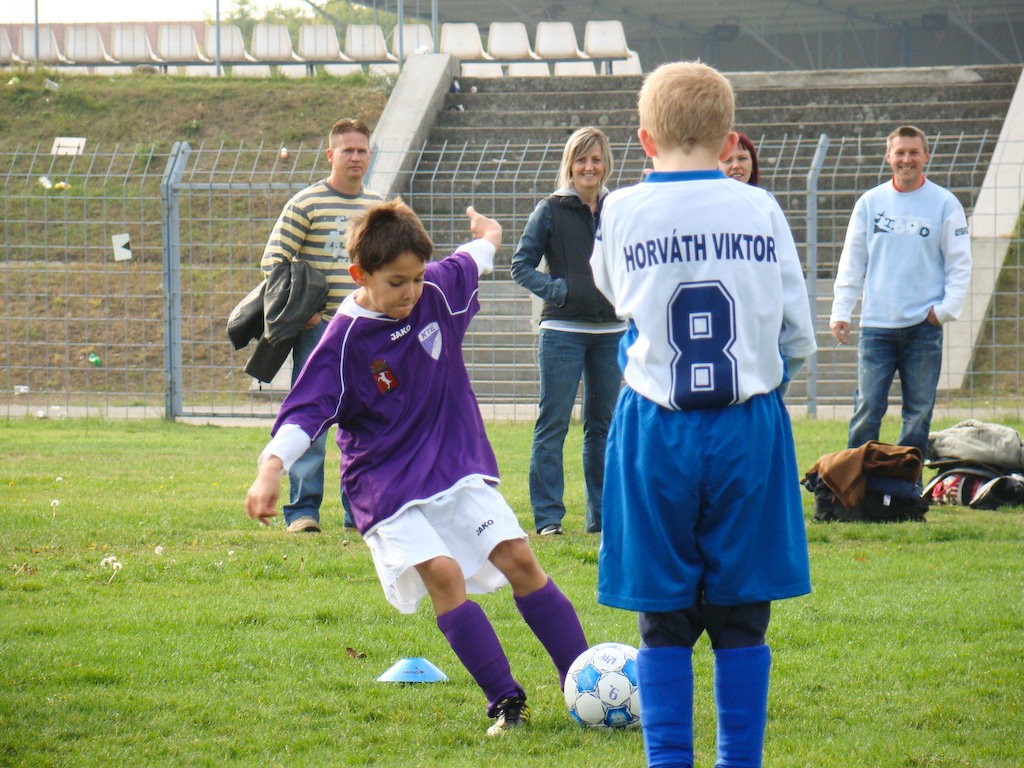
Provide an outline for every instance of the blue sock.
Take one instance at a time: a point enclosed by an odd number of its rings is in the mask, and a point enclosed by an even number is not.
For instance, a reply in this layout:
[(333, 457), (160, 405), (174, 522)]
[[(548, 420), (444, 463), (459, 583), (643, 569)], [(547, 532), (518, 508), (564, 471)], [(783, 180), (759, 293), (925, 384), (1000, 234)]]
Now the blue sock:
[(669, 646), (654, 648), (640, 648), (637, 658), (637, 671), (640, 696), (641, 718), (648, 768), (693, 768), (693, 689), (692, 648)]
[(715, 676), (714, 685), (718, 719), (716, 768), (761, 768), (766, 721), (771, 653), (767, 645), (715, 650)]

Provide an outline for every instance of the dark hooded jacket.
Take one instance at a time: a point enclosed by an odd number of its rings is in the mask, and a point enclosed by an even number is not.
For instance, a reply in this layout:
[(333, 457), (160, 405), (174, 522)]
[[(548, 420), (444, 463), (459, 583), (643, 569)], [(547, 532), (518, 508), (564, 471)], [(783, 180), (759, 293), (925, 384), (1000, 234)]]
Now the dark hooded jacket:
[(271, 382), (291, 351), (299, 334), (312, 316), (325, 308), (328, 289), (326, 280), (320, 272), (301, 259), (278, 263), (262, 282), (254, 289), (232, 310), (227, 323), (228, 335), (235, 349), (242, 349), (253, 339), (259, 340), (245, 367), (245, 372), (262, 382)]

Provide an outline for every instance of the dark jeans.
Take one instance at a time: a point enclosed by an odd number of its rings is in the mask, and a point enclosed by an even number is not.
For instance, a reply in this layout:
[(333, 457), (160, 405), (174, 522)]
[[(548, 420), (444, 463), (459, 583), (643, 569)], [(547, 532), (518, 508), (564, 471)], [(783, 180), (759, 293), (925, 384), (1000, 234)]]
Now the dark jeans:
[(920, 448), (923, 458), (927, 458), (928, 437), (941, 366), (943, 333), (942, 328), (925, 321), (914, 326), (896, 329), (876, 328), (862, 328), (858, 345), (858, 380), (854, 400), (855, 410), (850, 423), (848, 447), (857, 447), (869, 441), (878, 439), (881, 421), (887, 411), (889, 390), (896, 372), (900, 374), (902, 397), (902, 429), (898, 444)]
[(601, 518), (606, 438), (621, 383), (621, 372), (617, 363), (618, 345), (623, 333), (583, 333), (541, 329), (538, 342), (538, 360), (540, 371), (540, 407), (533, 438), (529, 472), (530, 492), (536, 530), (562, 521), (566, 512), (563, 500), (564, 485), (563, 450), (579, 382), (583, 379), (583, 462), (586, 498), (585, 528), (589, 532), (601, 531)]
[[(285, 525), (302, 516), (311, 516), (319, 522), (324, 489), (324, 464), (328, 429), (314, 441), (303, 455), (295, 461), (289, 472), (289, 502), (283, 506)], [(303, 366), (328, 326), (328, 321), (323, 321), (315, 327), (301, 332), (292, 352), (293, 367), (291, 382), (293, 386), (301, 371)], [(354, 527), (354, 521), (346, 498), (342, 495), (345, 526)]]

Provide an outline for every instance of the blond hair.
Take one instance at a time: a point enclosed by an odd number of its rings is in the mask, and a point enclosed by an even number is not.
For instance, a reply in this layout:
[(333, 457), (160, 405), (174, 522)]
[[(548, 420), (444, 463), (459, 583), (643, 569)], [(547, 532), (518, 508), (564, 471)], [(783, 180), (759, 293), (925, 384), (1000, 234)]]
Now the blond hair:
[(574, 162), (591, 153), (595, 146), (599, 147), (603, 163), (603, 173), (600, 181), (602, 185), (612, 172), (612, 157), (609, 141), (606, 136), (600, 129), (593, 127), (585, 127), (577, 130), (569, 137), (564, 148), (557, 181), (558, 188), (572, 187), (572, 166)]
[(679, 146), (688, 152), (698, 145), (718, 151), (732, 129), (734, 118), (735, 104), (732, 86), (717, 70), (698, 61), (662, 64), (645, 78), (638, 100), (640, 127), (646, 130), (658, 147), (668, 149)]
[(892, 148), (893, 143), (897, 137), (916, 138), (920, 139), (923, 147), (923, 151), (927, 154), (929, 151), (928, 140), (924, 131), (917, 127), (912, 125), (903, 125), (892, 131), (887, 138), (886, 143), (886, 151), (889, 152)]

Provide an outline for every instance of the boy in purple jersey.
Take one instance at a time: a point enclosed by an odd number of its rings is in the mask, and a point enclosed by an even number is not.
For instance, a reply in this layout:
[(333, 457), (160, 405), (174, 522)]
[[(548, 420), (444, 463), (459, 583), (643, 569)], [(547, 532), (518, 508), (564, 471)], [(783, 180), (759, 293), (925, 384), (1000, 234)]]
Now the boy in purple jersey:
[(351, 502), (356, 524), (370, 550), (386, 597), (401, 613), (414, 613), (424, 594), (431, 598), (440, 631), (488, 698), (487, 715), (497, 720), (487, 731), (493, 736), (527, 722), (530, 715), (524, 690), (512, 676), (507, 658), (483, 610), (465, 596), (492, 592), (510, 583), (518, 610), (553, 659), (562, 684), (569, 666), (588, 645), (573, 606), (541, 568), (515, 515), (497, 490), (498, 470), (463, 360), (461, 344), (470, 320), (478, 310), (478, 277), (491, 271), (503, 230), (497, 222), (467, 208), (473, 240), (440, 262), (428, 262), (434, 247), (415, 213), (399, 199), (360, 212), (350, 219), (346, 235), (351, 277), (359, 288), (346, 298), (281, 407), (270, 441), (259, 457), (259, 472), (245, 499), (249, 517), (262, 521), (275, 515), (282, 474), (324, 430), (337, 423), (343, 488)]
[(642, 183), (612, 192), (606, 199), (591, 261), (595, 282), (629, 326), (619, 350), (626, 384), (617, 403), (607, 443), (602, 544), (599, 556), (598, 602), (639, 612), (640, 647), (637, 668), (648, 767), (693, 768), (693, 645), (706, 630), (714, 653), (718, 768), (755, 768), (762, 765), (771, 655), (766, 639), (772, 601), (810, 592), (806, 537), (791, 427), (779, 390), (786, 366), (815, 352), (814, 329), (797, 251), (781, 208), (766, 191), (727, 179), (716, 164), (735, 147), (733, 92), (726, 78), (698, 61), (663, 65), (648, 76), (639, 95), (639, 140), (655, 167)]

